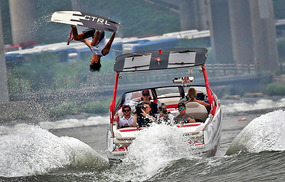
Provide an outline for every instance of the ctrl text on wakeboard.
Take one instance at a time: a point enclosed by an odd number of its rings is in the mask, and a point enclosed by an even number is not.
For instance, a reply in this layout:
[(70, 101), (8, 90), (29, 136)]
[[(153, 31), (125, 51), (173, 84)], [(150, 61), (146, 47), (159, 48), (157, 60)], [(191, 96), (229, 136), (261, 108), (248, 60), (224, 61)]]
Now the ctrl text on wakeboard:
[(99, 18), (95, 16), (86, 15), (85, 14), (84, 19), (89, 21), (93, 21), (97, 23), (104, 24), (109, 26), (111, 25), (107, 22), (109, 21), (102, 18)]

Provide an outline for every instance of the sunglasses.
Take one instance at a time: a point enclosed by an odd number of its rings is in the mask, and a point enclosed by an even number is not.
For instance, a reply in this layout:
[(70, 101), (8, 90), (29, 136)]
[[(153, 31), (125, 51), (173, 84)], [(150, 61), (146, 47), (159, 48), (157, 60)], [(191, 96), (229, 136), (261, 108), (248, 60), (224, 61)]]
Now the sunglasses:
[(143, 94), (143, 96), (149, 96), (149, 94)]
[(181, 111), (186, 109), (185, 108), (180, 108), (177, 110)]
[(129, 112), (131, 110), (123, 110), (123, 112)]

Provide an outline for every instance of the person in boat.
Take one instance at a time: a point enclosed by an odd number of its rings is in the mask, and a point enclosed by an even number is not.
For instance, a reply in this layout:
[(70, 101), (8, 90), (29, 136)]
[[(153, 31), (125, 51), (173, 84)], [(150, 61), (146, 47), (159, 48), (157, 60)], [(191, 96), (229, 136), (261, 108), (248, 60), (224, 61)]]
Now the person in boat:
[(151, 114), (154, 115), (154, 114), (158, 113), (157, 103), (151, 102), (150, 99), (151, 101), (151, 97), (149, 91), (149, 90), (146, 89), (142, 91), (142, 95), (141, 99), (143, 103), (144, 102), (150, 103), (151, 107)]
[[(101, 65), (100, 61), (101, 57), (107, 55), (109, 52), (114, 39), (117, 32), (113, 32), (108, 42), (107, 40), (104, 31), (95, 30), (94, 28), (89, 28), (78, 34), (78, 31), (76, 26), (72, 25), (72, 30), (73, 36), (69, 36), (68, 41), (74, 40), (83, 42), (87, 45), (93, 54), (90, 59), (90, 71), (99, 71), (101, 67)], [(87, 39), (92, 36), (92, 40), (91, 42)]]
[(169, 124), (173, 121), (174, 117), (174, 115), (167, 111), (167, 108), (165, 104), (163, 103), (161, 103), (161, 106), (159, 108), (159, 114), (157, 116), (157, 123), (165, 123)]
[(149, 123), (156, 121), (155, 115), (151, 113), (151, 104), (148, 102), (144, 102), (139, 104), (136, 106), (136, 113), (134, 115), (134, 126), (144, 127), (145, 126), (149, 126)]
[(131, 107), (129, 105), (125, 105), (122, 107), (123, 117), (119, 120), (119, 124), (118, 122), (120, 128), (127, 127), (131, 127), (135, 125), (133, 125), (133, 121), (134, 117), (131, 114)]
[(186, 113), (186, 107), (184, 103), (178, 103), (178, 105), (179, 115), (178, 115), (174, 118), (175, 124), (193, 123), (197, 121), (191, 116), (187, 114)]
[(186, 101), (184, 100), (185, 102), (184, 103), (185, 105), (190, 102), (196, 102), (200, 104), (205, 106), (207, 109), (208, 111), (210, 108), (210, 104), (207, 103), (203, 101), (199, 100), (196, 99), (197, 95), (197, 93), (196, 89), (191, 87), (191, 88), (188, 89), (188, 92), (186, 97)]

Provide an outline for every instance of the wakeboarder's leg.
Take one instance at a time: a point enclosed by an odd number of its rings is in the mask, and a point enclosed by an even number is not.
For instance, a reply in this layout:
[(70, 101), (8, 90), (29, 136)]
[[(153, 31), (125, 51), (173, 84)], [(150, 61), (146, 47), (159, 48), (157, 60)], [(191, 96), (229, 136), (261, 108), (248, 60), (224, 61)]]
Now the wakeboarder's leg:
[(97, 46), (95, 45), (99, 44), (99, 40), (98, 42), (99, 38), (99, 32), (97, 29), (92, 40), (91, 45), (93, 46)]

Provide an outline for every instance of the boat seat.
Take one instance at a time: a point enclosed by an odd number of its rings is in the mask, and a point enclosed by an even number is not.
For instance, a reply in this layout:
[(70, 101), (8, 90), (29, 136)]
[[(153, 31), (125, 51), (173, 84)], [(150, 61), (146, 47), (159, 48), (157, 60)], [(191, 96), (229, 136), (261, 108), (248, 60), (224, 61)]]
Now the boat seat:
[(159, 99), (158, 100), (162, 103), (163, 103), (167, 105), (173, 105), (178, 103), (180, 99), (181, 98), (179, 93), (170, 93), (162, 95), (158, 96), (161, 98)]
[(205, 122), (205, 120), (206, 120), (208, 116), (208, 112), (205, 106), (202, 105), (196, 102), (190, 102), (186, 104), (187, 111), (186, 109), (186, 114), (188, 114), (194, 117), (194, 119), (198, 122)]
[[(119, 116), (119, 119), (123, 117), (123, 113), (121, 108), (117, 111), (117, 115)], [(118, 121), (119, 121), (119, 120), (118, 119)]]
[(180, 98), (178, 97), (174, 97), (176, 98), (167, 98), (159, 99), (160, 102), (165, 104), (168, 105), (176, 105), (174, 104), (178, 105), (177, 104), (180, 100)]

